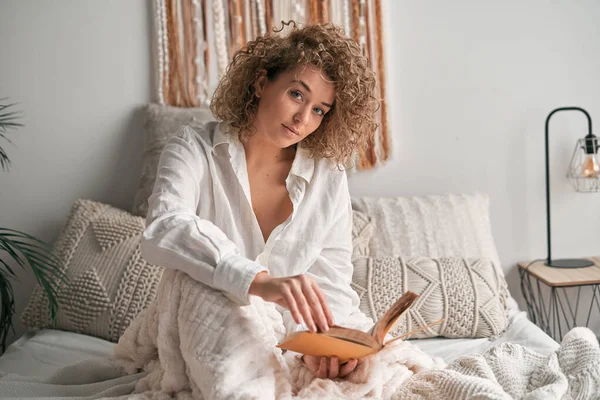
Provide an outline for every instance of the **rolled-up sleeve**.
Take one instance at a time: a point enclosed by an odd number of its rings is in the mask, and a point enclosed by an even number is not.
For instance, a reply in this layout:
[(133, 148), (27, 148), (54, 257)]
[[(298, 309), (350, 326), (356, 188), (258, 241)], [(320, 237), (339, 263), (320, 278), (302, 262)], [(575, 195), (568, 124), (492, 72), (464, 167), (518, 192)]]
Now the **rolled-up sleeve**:
[(201, 143), (197, 133), (191, 127), (182, 127), (167, 142), (160, 158), (154, 189), (149, 199), (149, 210), (141, 243), (142, 255), (149, 263), (183, 271), (193, 278), (209, 286), (222, 291), (231, 299), (241, 304), (249, 304), (248, 292), (250, 285), (256, 274), (267, 269), (258, 263), (242, 256), (236, 245), (226, 236), (224, 232), (211, 222), (201, 218), (197, 214), (200, 190), (211, 190), (211, 182), (206, 150)]

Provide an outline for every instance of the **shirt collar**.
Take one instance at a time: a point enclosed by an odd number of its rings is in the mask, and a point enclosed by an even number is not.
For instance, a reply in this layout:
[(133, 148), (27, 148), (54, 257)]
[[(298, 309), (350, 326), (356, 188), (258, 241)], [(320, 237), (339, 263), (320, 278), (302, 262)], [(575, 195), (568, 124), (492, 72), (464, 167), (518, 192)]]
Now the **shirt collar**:
[[(213, 146), (212, 150), (214, 154), (220, 154), (218, 148), (223, 147), (223, 151), (227, 153), (231, 158), (231, 154), (229, 153), (230, 135), (225, 132), (226, 128), (223, 123), (214, 123), (213, 140)], [(228, 146), (222, 146), (226, 144)]]
[[(291, 167), (290, 174), (297, 176), (303, 179), (308, 183), (310, 183), (314, 173), (315, 163), (315, 159), (310, 157), (310, 150), (305, 148), (299, 144), (297, 148), (295, 157)], [(230, 158), (235, 156), (237, 139), (231, 136), (226, 130), (225, 124), (219, 123), (214, 125), (213, 148), (213, 154), (227, 154)], [(232, 149), (231, 144), (235, 144)], [(232, 142), (236, 140), (236, 144)]]
[(314, 173), (315, 163), (315, 159), (310, 157), (310, 150), (305, 148), (299, 144), (297, 147), (295, 158), (290, 171), (291, 174), (302, 178), (308, 183), (310, 183)]

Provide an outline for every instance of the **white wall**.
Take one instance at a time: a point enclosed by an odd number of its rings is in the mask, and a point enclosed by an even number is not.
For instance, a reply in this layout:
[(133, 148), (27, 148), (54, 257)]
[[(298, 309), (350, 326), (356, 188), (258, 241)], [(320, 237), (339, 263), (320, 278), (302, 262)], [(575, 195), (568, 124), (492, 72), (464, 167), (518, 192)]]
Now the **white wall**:
[[(478, 191), (490, 194), (493, 232), (513, 293), (519, 297), (515, 265), (518, 261), (545, 256), (544, 119), (554, 107), (574, 104), (586, 108), (600, 125), (600, 27), (600, 3), (592, 0), (557, 2), (538, 0), (517, 1), (431, 0), (422, 2), (385, 0), (388, 99), (393, 140), (393, 159), (375, 171), (352, 174), (351, 194), (385, 196)], [(132, 202), (141, 162), (141, 122), (138, 107), (154, 98), (151, 64), (151, 9), (148, 1), (70, 1), (52, 2), (6, 0), (0, 3), (0, 97), (7, 96), (18, 102), (27, 126), (10, 134), (17, 147), (7, 146), (14, 165), (10, 173), (0, 173), (0, 226), (20, 229), (52, 242), (61, 228), (73, 200), (82, 196), (128, 209)], [(587, 133), (584, 115), (569, 113), (553, 117), (551, 134), (553, 227), (555, 257), (599, 254), (600, 195), (575, 194), (564, 177), (575, 140)], [(23, 275), (23, 284), (15, 284), (20, 312), (32, 287), (31, 276)]]
[[(388, 196), (478, 191), (490, 194), (492, 229), (512, 293), (520, 299), (516, 262), (546, 257), (546, 226), (544, 154), (544, 126), (547, 115), (556, 107), (575, 105), (585, 108), (591, 115), (596, 127), (600, 126), (600, 2), (589, 0), (555, 2), (547, 0), (505, 1), (458, 0), (448, 1), (388, 1), (386, 5), (388, 95), (393, 141), (393, 158), (385, 167), (353, 176), (350, 187), (353, 195)], [(551, 118), (550, 140), (553, 258), (600, 255), (600, 194), (585, 194), (574, 192), (565, 176), (576, 140), (587, 134), (587, 121), (581, 112), (561, 112)]]
[[(15, 146), (1, 142), (14, 164), (9, 173), (0, 172), (0, 226), (21, 230), (52, 242), (64, 224), (71, 204), (76, 198), (90, 198), (127, 209), (131, 207), (140, 171), (143, 140), (141, 115), (138, 108), (152, 99), (151, 15), (147, 0), (80, 1), (76, 0), (53, 2), (29, 0), (5, 0), (0, 3), (0, 98), (7, 97), (18, 103), (26, 127), (8, 133)], [(15, 283), (18, 313), (23, 309), (33, 286), (32, 275), (22, 274), (22, 284)], [(22, 327), (17, 322), (17, 334), (23, 333)]]

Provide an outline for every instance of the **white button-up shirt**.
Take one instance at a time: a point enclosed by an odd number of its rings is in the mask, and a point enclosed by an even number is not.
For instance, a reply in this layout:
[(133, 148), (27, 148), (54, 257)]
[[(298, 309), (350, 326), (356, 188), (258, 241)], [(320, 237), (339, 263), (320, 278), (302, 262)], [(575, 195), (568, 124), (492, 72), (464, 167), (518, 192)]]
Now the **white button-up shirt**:
[[(249, 304), (248, 290), (256, 274), (267, 269), (272, 276), (279, 277), (306, 274), (315, 280), (327, 298), (336, 323), (341, 325), (350, 314), (358, 310), (359, 298), (350, 286), (353, 268), (351, 263), (352, 245), (352, 212), (346, 174), (326, 159), (311, 159), (307, 149), (298, 147), (286, 184), (294, 210), (287, 220), (273, 230), (266, 244), (253, 211), (244, 148), (237, 138), (223, 132), (223, 125), (211, 121), (205, 127), (193, 128), (184, 125), (168, 141), (160, 157), (155, 186), (149, 201), (149, 210), (141, 246), (144, 258), (150, 263), (183, 271), (196, 280), (222, 291), (231, 299), (241, 304)], [(290, 312), (278, 306), (288, 332), (299, 328), (294, 322)]]

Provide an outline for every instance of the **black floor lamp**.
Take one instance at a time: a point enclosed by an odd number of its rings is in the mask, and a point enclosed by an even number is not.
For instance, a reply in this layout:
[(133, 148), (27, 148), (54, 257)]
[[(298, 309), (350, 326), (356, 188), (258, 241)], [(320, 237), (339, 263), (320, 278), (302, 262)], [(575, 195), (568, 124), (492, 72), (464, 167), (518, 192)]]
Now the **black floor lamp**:
[(563, 268), (577, 268), (586, 267), (594, 265), (592, 261), (585, 259), (563, 259), (553, 260), (551, 256), (551, 224), (550, 201), (549, 158), (549, 143), (548, 139), (549, 127), (549, 122), (552, 115), (559, 111), (580, 111), (584, 113), (588, 121), (588, 134), (584, 139), (579, 139), (576, 145), (567, 176), (578, 192), (600, 192), (600, 168), (597, 157), (598, 147), (597, 137), (592, 134), (592, 123), (590, 115), (583, 109), (579, 107), (562, 107), (554, 110), (547, 116), (545, 127), (545, 151), (546, 185), (547, 227), (547, 259), (545, 264), (550, 267)]

